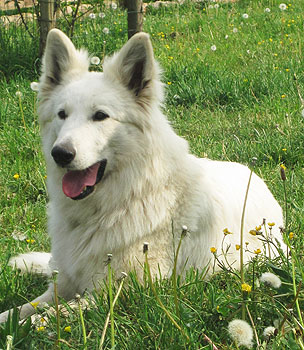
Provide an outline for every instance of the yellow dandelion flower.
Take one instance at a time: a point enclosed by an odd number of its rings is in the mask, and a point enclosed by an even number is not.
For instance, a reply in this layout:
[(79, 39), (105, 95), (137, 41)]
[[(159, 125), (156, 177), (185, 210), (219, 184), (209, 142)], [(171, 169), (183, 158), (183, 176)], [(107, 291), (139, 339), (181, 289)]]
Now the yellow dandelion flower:
[(228, 228), (225, 228), (223, 231), (224, 235), (232, 234), (233, 233), (229, 231)]
[(294, 237), (294, 234), (295, 233), (291, 232), (289, 234), (289, 238), (291, 241)]
[(26, 242), (31, 244), (35, 243), (35, 240), (33, 239), (27, 239)]
[(284, 170), (286, 170), (286, 166), (284, 164), (280, 164), (280, 167)]
[(282, 151), (285, 152), (288, 150), (285, 148), (283, 148)]
[(41, 332), (45, 330), (45, 327), (43, 326), (41, 326), (37, 328), (37, 332)]
[(257, 234), (256, 230), (250, 230), (249, 232), (251, 235), (256, 236), (256, 232)]
[(240, 250), (240, 245), (236, 244), (235, 246), (237, 251)]
[(289, 72), (291, 70), (287, 68), (286, 67), (286, 72)]
[(167, 44), (164, 46), (168, 49), (170, 49), (170, 46)]
[(15, 179), (19, 179), (20, 177), (21, 176), (17, 173), (13, 175), (14, 180)]
[(168, 56), (168, 59), (173, 60), (173, 56)]
[(271, 38), (269, 38), (269, 41), (272, 42), (274, 40)]
[(216, 253), (217, 249), (215, 247), (211, 247), (210, 249), (211, 253), (214, 253), (212, 254)]
[(278, 67), (276, 66), (275, 65), (274, 69), (278, 70)]
[(67, 326), (64, 328), (64, 332), (71, 333), (71, 326)]
[(243, 283), (241, 286), (242, 291), (250, 293), (248, 292), (251, 292), (252, 288), (251, 286), (246, 283)]
[(168, 80), (167, 84), (170, 85), (173, 83), (169, 81)]
[(199, 52), (201, 50), (198, 48), (196, 48), (196, 51)]
[(36, 309), (39, 303), (39, 301), (37, 302), (32, 302), (30, 303), (33, 308)]
[(254, 250), (254, 253), (257, 254), (257, 255), (261, 253), (261, 249), (257, 248), (259, 249)]
[(245, 242), (245, 245), (248, 246), (249, 244), (249, 242)]
[(281, 96), (282, 99), (286, 98), (286, 96), (287, 95), (283, 94)]
[(267, 224), (269, 225), (267, 226), (271, 227), (275, 226), (275, 223), (273, 222), (271, 222)]
[(260, 225), (256, 227), (255, 230), (257, 231), (261, 231), (261, 225)]
[(277, 57), (279, 55), (276, 53), (274, 53), (274, 56)]

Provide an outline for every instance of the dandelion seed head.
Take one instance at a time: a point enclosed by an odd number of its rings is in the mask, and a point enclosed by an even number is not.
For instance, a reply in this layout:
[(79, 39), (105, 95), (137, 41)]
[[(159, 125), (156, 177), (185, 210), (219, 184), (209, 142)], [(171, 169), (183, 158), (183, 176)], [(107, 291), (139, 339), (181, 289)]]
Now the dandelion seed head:
[(16, 91), (15, 95), (18, 97), (22, 97), (22, 92), (20, 91)]
[(270, 8), (265, 8), (264, 12), (269, 13), (271, 12)]
[(111, 6), (113, 10), (116, 10), (117, 8), (117, 4), (116, 3), (112, 3)]
[(104, 34), (107, 34), (105, 35), (109, 34), (110, 31), (109, 28), (105, 27), (106, 28), (102, 28), (104, 29), (102, 30)]
[(237, 33), (238, 31), (238, 30), (235, 26), (232, 31), (234, 32), (232, 33)]
[(90, 13), (89, 16), (89, 18), (94, 19), (96, 18), (96, 15), (94, 13)]
[(241, 16), (245, 19), (248, 19), (249, 17), (250, 16), (246, 13), (245, 13)]
[(95, 65), (99, 65), (100, 63), (100, 58), (96, 56), (92, 57), (90, 61), (91, 63), (91, 64)]
[(285, 10), (287, 9), (287, 5), (285, 3), (281, 3), (279, 6), (280, 10), (284, 11)]
[(246, 321), (238, 319), (234, 319), (236, 320), (231, 321), (228, 326), (228, 332), (232, 339), (236, 342), (238, 346), (244, 346), (248, 348), (252, 348), (253, 336), (253, 331), (251, 327)]
[(272, 326), (269, 326), (265, 328), (263, 332), (263, 334), (264, 338), (268, 339), (275, 335), (276, 328)]
[(38, 92), (39, 90), (39, 83), (37, 82), (31, 82), (30, 87), (32, 91)]
[(216, 45), (212, 45), (211, 48), (212, 51), (216, 51), (217, 47), (216, 49)]
[(260, 278), (260, 282), (270, 285), (272, 287), (277, 289), (280, 288), (280, 287), (282, 283), (279, 277), (276, 275), (270, 272), (266, 272), (262, 274)]
[(220, 8), (219, 7), (219, 4), (215, 4), (214, 7), (216, 9)]
[(100, 12), (98, 16), (103, 19), (103, 17), (104, 19), (106, 15), (104, 14), (106, 13), (101, 12), (101, 14)]
[(302, 109), (301, 114), (304, 119), (304, 109)]

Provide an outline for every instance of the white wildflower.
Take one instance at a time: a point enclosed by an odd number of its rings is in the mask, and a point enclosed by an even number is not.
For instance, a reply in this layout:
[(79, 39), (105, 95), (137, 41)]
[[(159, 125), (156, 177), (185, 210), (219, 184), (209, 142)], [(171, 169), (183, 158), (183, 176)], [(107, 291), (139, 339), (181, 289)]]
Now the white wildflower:
[(32, 91), (36, 91), (37, 93), (39, 90), (39, 83), (37, 82), (31, 82), (30, 86)]
[(234, 319), (236, 320), (231, 321), (228, 326), (228, 330), (229, 334), (234, 341), (236, 342), (238, 346), (244, 346), (248, 348), (252, 348), (253, 335), (253, 331), (251, 327), (246, 321), (238, 319)]
[(229, 36), (227, 35), (225, 35), (225, 39), (228, 39)]
[(271, 12), (270, 8), (265, 8), (264, 12), (269, 13)]
[(250, 54), (250, 50), (245, 51), (248, 53), (246, 54)]
[(208, 8), (209, 9), (213, 9), (215, 7), (213, 5), (209, 5)]
[(280, 288), (280, 287), (282, 283), (279, 277), (276, 275), (270, 272), (266, 272), (262, 274), (260, 278), (260, 282), (267, 284), (274, 288)]
[(22, 97), (22, 92), (20, 91), (16, 91), (15, 95), (18, 97)]
[(275, 334), (276, 328), (272, 326), (269, 326), (265, 328), (263, 332), (263, 335), (265, 339), (268, 339), (274, 336)]
[(20, 232), (13, 232), (12, 234), (12, 238), (17, 241), (24, 241), (26, 239), (26, 235)]
[(212, 51), (216, 51), (217, 47), (216, 49), (216, 45), (212, 45), (211, 48)]
[(104, 19), (106, 15), (104, 14), (106, 13), (101, 12), (100, 14), (99, 12), (99, 17), (103, 19), (103, 17)]
[(90, 59), (91, 64), (95, 65), (99, 65), (100, 63), (100, 58), (96, 56), (91, 57), (91, 61)]
[(245, 13), (241, 16), (245, 19), (248, 19), (249, 17), (250, 16), (246, 13)]
[(284, 11), (285, 10), (287, 9), (287, 5), (285, 3), (281, 3), (279, 6), (280, 10)]
[(89, 16), (91, 19), (95, 19), (96, 17), (97, 16), (93, 13), (90, 13)]
[(219, 7), (219, 4), (215, 4), (214, 7), (216, 9), (220, 8)]
[(117, 8), (117, 4), (116, 3), (112, 3), (111, 6), (113, 10), (116, 10)]
[(104, 29), (102, 30), (104, 34), (107, 34), (105, 35), (109, 34), (110, 30), (109, 32), (109, 28), (105, 27), (106, 28), (102, 28)]
[(232, 33), (237, 33), (238, 31), (238, 30), (235, 26), (232, 31), (234, 32)]

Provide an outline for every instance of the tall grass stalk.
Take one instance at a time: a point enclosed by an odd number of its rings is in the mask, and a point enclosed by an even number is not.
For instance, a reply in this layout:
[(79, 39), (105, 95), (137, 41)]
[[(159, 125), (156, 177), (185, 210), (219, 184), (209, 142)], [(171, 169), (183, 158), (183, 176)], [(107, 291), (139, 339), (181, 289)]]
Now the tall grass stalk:
[(84, 322), (83, 314), (81, 305), (80, 296), (78, 293), (76, 296), (76, 300), (78, 304), (79, 314), (81, 326), (82, 330), (83, 338), (84, 349), (87, 349), (87, 343), (86, 330)]
[[(253, 171), (251, 169), (247, 186), (243, 207), (241, 220), (240, 239), (240, 265), (241, 285), (245, 284), (244, 275), (244, 226), (245, 212), (247, 201), (249, 190), (250, 185)], [(242, 291), (242, 309), (241, 307), (242, 313), (242, 319), (245, 320), (246, 318), (246, 307), (245, 292)]]
[(52, 274), (53, 278), (54, 292), (54, 298), (56, 314), (56, 324), (57, 336), (56, 347), (58, 350), (61, 348), (60, 341), (61, 336), (60, 329), (60, 318), (59, 309), (58, 294), (57, 283), (57, 279), (58, 271), (56, 270), (54, 270)]
[(177, 273), (176, 275), (177, 267), (177, 262), (180, 249), (183, 238), (186, 236), (188, 230), (186, 226), (183, 226), (182, 228), (182, 232), (178, 245), (175, 256), (174, 261), (174, 265), (172, 275), (172, 282), (173, 286), (174, 300), (176, 312), (176, 314), (180, 319), (180, 313), (178, 300), (177, 291)]
[[(102, 334), (100, 343), (99, 350), (101, 350), (103, 349), (103, 345), (105, 338), (106, 332), (110, 319), (110, 311), (109, 311), (106, 318)], [(117, 292), (113, 300), (113, 309), (117, 301), (123, 286), (125, 276), (126, 278), (127, 276), (128, 275), (124, 272), (122, 272), (122, 275), (120, 284)]]
[(16, 94), (18, 98), (19, 107), (23, 123), (24, 129), (27, 130), (25, 121), (23, 108), (22, 103), (22, 93), (19, 91), (18, 90)]
[(171, 314), (166, 308), (160, 299), (155, 289), (153, 282), (149, 264), (148, 259), (148, 246), (147, 244), (145, 249), (145, 243), (144, 245), (145, 262), (145, 266), (148, 276), (148, 280), (150, 288), (156, 299), (156, 300), (161, 308), (164, 312), (165, 314), (172, 323), (181, 333), (187, 340), (188, 341), (190, 340), (188, 336), (184, 331), (180, 325), (176, 322)]
[(108, 276), (109, 294), (110, 312), (110, 317), (111, 323), (110, 321), (111, 331), (111, 348), (114, 349), (115, 345), (115, 338), (114, 319), (113, 301), (112, 284), (112, 273), (111, 264), (112, 254), (108, 254)]

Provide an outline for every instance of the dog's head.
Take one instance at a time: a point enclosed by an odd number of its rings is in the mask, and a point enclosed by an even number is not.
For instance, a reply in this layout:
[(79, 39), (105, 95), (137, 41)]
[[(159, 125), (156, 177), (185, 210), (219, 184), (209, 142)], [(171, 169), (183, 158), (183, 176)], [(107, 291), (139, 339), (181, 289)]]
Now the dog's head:
[(104, 60), (103, 73), (89, 72), (89, 59), (86, 51), (77, 51), (67, 36), (57, 29), (53, 29), (49, 33), (43, 61), (43, 66), (39, 89), (39, 113), (44, 150), (48, 166), (56, 170), (62, 180), (62, 189), (66, 196), (75, 199), (83, 199), (93, 192), (95, 186), (113, 170), (119, 160), (120, 168), (130, 152), (136, 157), (142, 153), (140, 139), (153, 122), (149, 116), (152, 110), (157, 108), (162, 96), (157, 64), (154, 60), (152, 46), (148, 35), (144, 33), (135, 34), (119, 52)]

